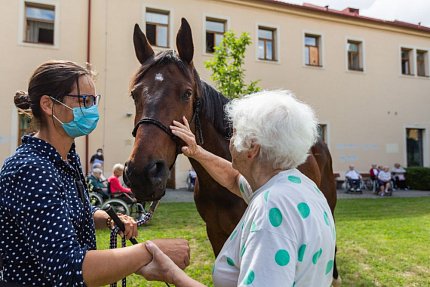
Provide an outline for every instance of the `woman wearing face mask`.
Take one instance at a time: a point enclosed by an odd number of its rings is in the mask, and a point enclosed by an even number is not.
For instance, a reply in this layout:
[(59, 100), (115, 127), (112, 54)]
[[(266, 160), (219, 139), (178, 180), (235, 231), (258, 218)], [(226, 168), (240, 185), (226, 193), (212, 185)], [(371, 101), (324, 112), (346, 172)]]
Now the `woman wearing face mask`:
[[(151, 260), (151, 256), (143, 244), (112, 250), (96, 250), (95, 228), (112, 228), (112, 223), (106, 212), (91, 207), (88, 197), (79, 157), (75, 150), (74, 138), (90, 134), (96, 127), (99, 119), (98, 104), (100, 97), (96, 95), (94, 83), (89, 72), (73, 62), (61, 61), (49, 61), (38, 67), (30, 79), (28, 94), (21, 92), (14, 97), (17, 108), (30, 109), (38, 127), (37, 133), (23, 137), (22, 144), (11, 157), (6, 160), (0, 173), (0, 269), (3, 275), (0, 279), (0, 285), (27, 286), (87, 286), (103, 285), (117, 281), (125, 276), (137, 271)], [(156, 240), (156, 244), (162, 249), (183, 269), (188, 263), (189, 257), (188, 243), (184, 240)], [(126, 227), (125, 236), (128, 238), (137, 236), (137, 226), (135, 221), (127, 216), (120, 216)]]

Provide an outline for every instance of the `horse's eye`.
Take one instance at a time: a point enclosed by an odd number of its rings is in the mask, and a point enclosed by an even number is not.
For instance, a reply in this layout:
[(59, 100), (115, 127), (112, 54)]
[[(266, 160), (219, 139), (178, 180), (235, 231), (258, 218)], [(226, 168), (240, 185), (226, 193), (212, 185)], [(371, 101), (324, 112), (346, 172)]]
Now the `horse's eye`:
[(185, 100), (189, 100), (192, 96), (192, 90), (186, 90), (183, 95), (183, 99)]

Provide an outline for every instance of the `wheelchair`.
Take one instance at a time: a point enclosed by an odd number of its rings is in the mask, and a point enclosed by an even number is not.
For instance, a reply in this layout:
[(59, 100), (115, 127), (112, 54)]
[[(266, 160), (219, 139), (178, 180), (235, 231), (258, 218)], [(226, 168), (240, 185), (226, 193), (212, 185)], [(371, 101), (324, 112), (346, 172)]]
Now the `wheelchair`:
[(123, 193), (113, 194), (110, 191), (110, 185), (108, 182), (107, 189), (108, 193), (100, 189), (92, 189), (89, 193), (90, 203), (94, 206), (102, 209), (109, 205), (113, 208), (115, 212), (127, 215), (139, 220), (145, 213), (144, 205), (138, 202), (133, 198), (128, 195)]
[(358, 193), (362, 194), (364, 189), (366, 188), (366, 186), (362, 178), (358, 180), (357, 184), (353, 186), (351, 186), (350, 182), (345, 177), (345, 180), (342, 186), (346, 194), (347, 193)]
[(188, 173), (186, 181), (187, 185), (188, 192), (189, 191), (194, 191), (194, 189), (196, 178), (196, 174), (195, 172), (190, 170)]

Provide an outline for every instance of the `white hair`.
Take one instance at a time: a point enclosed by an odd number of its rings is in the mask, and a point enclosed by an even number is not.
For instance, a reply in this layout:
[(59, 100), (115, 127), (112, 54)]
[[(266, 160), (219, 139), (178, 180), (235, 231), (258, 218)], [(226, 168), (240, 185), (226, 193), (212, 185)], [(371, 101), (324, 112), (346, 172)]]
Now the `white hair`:
[(264, 91), (248, 95), (238, 99), (232, 100), (226, 107), (226, 112), (229, 119), (233, 123), (234, 132), (232, 143), (238, 152), (250, 149), (252, 143), (260, 144), (260, 149), (259, 160), (266, 161), (272, 163), (273, 168), (288, 169), (295, 168), (306, 160), (310, 148), (316, 141), (318, 136), (317, 127), (317, 121), (314, 113), (311, 107), (304, 103), (297, 100), (291, 92), (282, 90), (275, 91)]
[(92, 172), (94, 173), (92, 174), (102, 174), (103, 173), (102, 169), (98, 168), (94, 168)]
[(123, 165), (119, 163), (118, 163), (114, 165), (113, 168), (113, 172), (120, 170), (124, 170), (124, 165)]

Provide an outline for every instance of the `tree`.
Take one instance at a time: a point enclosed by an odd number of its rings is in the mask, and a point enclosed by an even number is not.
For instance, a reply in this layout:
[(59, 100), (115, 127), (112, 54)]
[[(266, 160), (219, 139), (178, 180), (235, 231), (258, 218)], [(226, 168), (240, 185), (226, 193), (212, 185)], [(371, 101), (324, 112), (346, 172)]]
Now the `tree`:
[(227, 97), (231, 99), (262, 90), (257, 85), (258, 81), (251, 81), (249, 85), (245, 84), (244, 80), (245, 74), (245, 69), (241, 67), (244, 63), (244, 59), (246, 47), (251, 44), (251, 38), (248, 33), (242, 33), (238, 39), (233, 31), (227, 31), (224, 35), (224, 37), (220, 44), (216, 46), (213, 58), (205, 62), (205, 67), (213, 72), (211, 78), (216, 84), (218, 89)]

